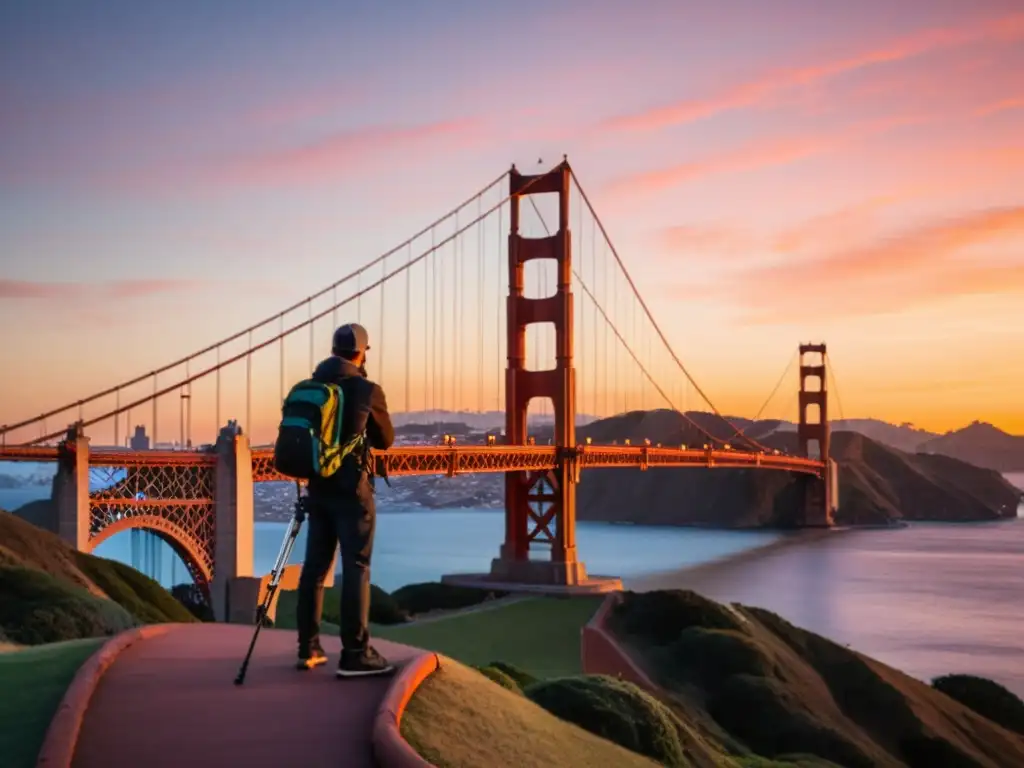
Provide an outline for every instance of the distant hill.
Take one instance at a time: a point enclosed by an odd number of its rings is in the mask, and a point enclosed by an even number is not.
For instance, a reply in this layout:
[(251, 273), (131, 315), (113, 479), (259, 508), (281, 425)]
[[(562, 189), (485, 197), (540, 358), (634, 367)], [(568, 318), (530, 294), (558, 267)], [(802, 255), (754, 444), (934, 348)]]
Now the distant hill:
[(152, 579), (124, 564), (76, 551), (55, 535), (0, 509), (0, 632), (14, 642), (27, 645), (111, 634), (136, 624), (195, 621), (192, 615), (166, 590)]
[[(419, 410), (421, 411), (395, 412), (391, 413), (392, 421), (396, 427), (403, 427), (407, 425), (427, 425), (439, 423), (448, 424), (461, 424), (470, 429), (478, 430), (503, 429), (506, 417), (504, 411), (487, 411), (483, 412), (436, 410)], [(550, 425), (553, 421), (553, 416), (533, 414), (529, 419), (530, 426)], [(577, 424), (583, 424), (593, 421), (596, 417), (577, 413)]]
[(1003, 472), (1013, 472), (1024, 471), (1024, 436), (1011, 435), (987, 423), (975, 421), (967, 427), (938, 436), (924, 443), (918, 450), (931, 454), (941, 454)]
[[(876, 419), (864, 418), (866, 419), (840, 419), (832, 420), (831, 425), (833, 431), (853, 431), (864, 435), (874, 440), (906, 452), (916, 452), (922, 444), (938, 436), (938, 434), (917, 428), (913, 425), (908, 423), (897, 425)], [(796, 423), (782, 422), (779, 431), (795, 431), (797, 427)]]
[[(840, 505), (837, 524), (883, 524), (901, 520), (975, 521), (1014, 517), (1021, 493), (997, 473), (945, 456), (907, 454), (856, 432), (833, 432), (831, 452), (839, 467)], [(788, 526), (796, 523), (799, 487), (790, 473), (759, 470), (660, 469), (655, 470), (605, 469), (587, 470), (578, 490), (578, 513), (581, 519), (657, 525), (708, 525), (724, 527)], [(635, 412), (597, 422), (577, 431), (597, 442), (651, 439), (651, 443), (701, 445), (704, 437), (679, 414), (670, 411)], [(772, 430), (767, 422), (755, 425), (764, 446), (792, 454), (797, 452), (796, 433)], [(723, 421), (708, 413), (698, 418), (703, 427), (721, 439), (730, 439), (731, 430)], [(741, 439), (734, 439), (735, 448), (745, 447)], [(744, 429), (742, 419), (735, 423)]]

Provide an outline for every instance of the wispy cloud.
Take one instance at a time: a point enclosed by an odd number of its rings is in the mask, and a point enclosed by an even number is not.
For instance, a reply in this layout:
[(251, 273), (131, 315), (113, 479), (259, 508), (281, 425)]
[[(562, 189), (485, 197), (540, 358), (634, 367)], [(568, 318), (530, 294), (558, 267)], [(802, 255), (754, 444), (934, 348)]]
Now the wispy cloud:
[(961, 253), (969, 248), (994, 244), (1024, 237), (1024, 205), (980, 211), (923, 225), (864, 247), (830, 254), (820, 259), (798, 259), (732, 276), (726, 293), (745, 311), (747, 322), (770, 323), (892, 312), (940, 299), (968, 295), (1024, 292), (1024, 258), (1006, 261), (993, 261), (978, 257), (964, 258)]
[(1024, 109), (1024, 97), (1014, 97), (1000, 100), (982, 107), (975, 112), (975, 116), (980, 117), (985, 117), (1008, 111)]
[(483, 121), (476, 119), (461, 119), (407, 126), (376, 126), (340, 133), (299, 146), (256, 153), (233, 160), (221, 167), (210, 168), (210, 172), (222, 182), (230, 184), (303, 183), (340, 178), (356, 167), (364, 169), (374, 163), (386, 160), (391, 153), (413, 150), (439, 149), (479, 138), (483, 135)]
[(204, 285), (201, 281), (166, 279), (136, 280), (121, 280), (98, 282), (52, 282), (0, 279), (0, 300), (46, 300), (95, 299), (103, 300), (137, 298), (147, 297), (162, 294), (188, 292), (197, 289)]
[(787, 164), (834, 149), (838, 143), (829, 140), (808, 138), (769, 143), (752, 142), (736, 150), (720, 153), (712, 156), (659, 169), (625, 176), (613, 181), (609, 186), (609, 192), (621, 195), (650, 194), (710, 175), (748, 171)]
[(1024, 38), (1024, 12), (955, 27), (927, 29), (895, 40), (886, 45), (845, 57), (797, 68), (777, 70), (738, 84), (705, 98), (685, 100), (630, 115), (616, 117), (603, 122), (599, 128), (615, 131), (648, 131), (695, 121), (733, 110), (758, 106), (778, 99), (794, 88), (815, 85), (844, 74), (879, 65), (903, 61), (934, 52), (981, 42), (1012, 42)]
[(774, 250), (785, 253), (804, 251), (813, 248), (831, 248), (835, 242), (853, 241), (856, 237), (862, 237), (874, 224), (878, 213), (890, 206), (910, 196), (910, 191), (906, 190), (876, 196), (815, 217), (783, 231), (776, 236), (772, 245)]
[(680, 256), (696, 253), (735, 254), (751, 247), (756, 239), (749, 233), (739, 229), (726, 226), (680, 225), (665, 228), (656, 234), (656, 245), (666, 259), (674, 259)]
[(726, 173), (745, 172), (789, 164), (803, 159), (837, 150), (857, 141), (905, 125), (919, 121), (914, 118), (889, 118), (866, 123), (832, 136), (811, 136), (767, 142), (753, 141), (735, 149), (660, 169), (632, 174), (613, 180), (608, 187), (609, 193), (626, 196), (649, 194), (708, 176)]

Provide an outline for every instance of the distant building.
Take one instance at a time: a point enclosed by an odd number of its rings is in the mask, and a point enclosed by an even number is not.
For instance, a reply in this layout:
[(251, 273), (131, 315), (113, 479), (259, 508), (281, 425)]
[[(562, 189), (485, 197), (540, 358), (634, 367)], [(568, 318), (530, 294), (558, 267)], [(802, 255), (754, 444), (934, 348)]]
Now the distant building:
[(130, 449), (134, 451), (144, 451), (150, 449), (150, 439), (146, 433), (145, 427), (140, 425), (135, 427), (134, 433), (129, 442)]

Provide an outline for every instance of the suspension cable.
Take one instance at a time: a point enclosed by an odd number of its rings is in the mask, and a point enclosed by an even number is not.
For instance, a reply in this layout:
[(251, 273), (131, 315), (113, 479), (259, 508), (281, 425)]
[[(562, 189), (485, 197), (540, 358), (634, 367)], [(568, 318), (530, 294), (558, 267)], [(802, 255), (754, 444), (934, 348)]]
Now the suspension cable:
[[(83, 428), (99, 423), (117, 415), (121, 412), (156, 400), (181, 386), (205, 377), (218, 370), (248, 357), (251, 365), (251, 354), (277, 342), (284, 336), (293, 333), (330, 314), (340, 307), (360, 298), (416, 264), (424, 260), (438, 249), (451, 242), (473, 226), (487, 217), (511, 199), (511, 194), (506, 196), (485, 211), (476, 219), (472, 220), (415, 258), (399, 266), (376, 281), (343, 300), (336, 306), (331, 306), (307, 319), (297, 323), (283, 333), (265, 340), (255, 345), (250, 341), (248, 348), (240, 353), (170, 386), (157, 390), (151, 395), (139, 399), (114, 411), (110, 411), (81, 423)], [(19, 445), (29, 446), (60, 437), (66, 433), (66, 428), (46, 435)], [(544, 173), (535, 176), (520, 189), (519, 194), (548, 176), (561, 166), (555, 166)]]
[(712, 410), (714, 414), (734, 430), (736, 435), (740, 436), (754, 446), (761, 450), (770, 452), (771, 449), (745, 434), (743, 430), (734, 424), (719, 411), (700, 387), (678, 357), (661, 328), (653, 316), (647, 304), (643, 299), (617, 251), (602, 221), (596, 212), (574, 171), (570, 167), (570, 173), (578, 191), (596, 222), (627, 282), (665, 347), (676, 364), (694, 388)]
[[(324, 295), (361, 274), (412, 243), (477, 198), (484, 195), (506, 178), (507, 172), (504, 172), (474, 195), (469, 197), (461, 204), (388, 251), (325, 288), (299, 301), (282, 311), (275, 313), (264, 320), (189, 355), (154, 370), (113, 386), (87, 397), (14, 424), (0, 426), (0, 434), (4, 434), (33, 424), (104, 397), (115, 393), (119, 389), (133, 386), (159, 374), (178, 367), (188, 361), (218, 349), (249, 334), (269, 324), (280, 316), (287, 314)], [(550, 170), (542, 176), (550, 175)]]
[[(674, 404), (671, 397), (661, 388), (637, 356), (587, 285), (574, 266), (573, 274), (588, 297), (614, 334), (619, 340), (625, 350), (634, 361), (637, 367), (659, 393), (668, 405), (680, 414), (691, 425), (711, 440), (723, 444), (728, 442), (714, 436), (686, 414), (681, 412)], [(532, 197), (530, 197), (529, 201), (537, 214), (546, 232), (551, 236), (551, 230)]]

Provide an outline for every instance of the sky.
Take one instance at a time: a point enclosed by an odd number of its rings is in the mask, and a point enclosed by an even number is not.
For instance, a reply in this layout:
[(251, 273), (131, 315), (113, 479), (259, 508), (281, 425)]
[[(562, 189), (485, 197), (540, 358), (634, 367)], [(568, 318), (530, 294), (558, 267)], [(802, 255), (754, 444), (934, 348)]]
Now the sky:
[[(756, 413), (801, 342), (825, 340), (844, 417), (876, 417), (942, 432), (979, 419), (1024, 435), (1024, 6), (1017, 0), (914, 0), (860, 3), (734, 0), (717, 3), (575, 1), (502, 3), (437, 0), (395, 2), (162, 4), (43, 2), (0, 7), (0, 367), (0, 423), (9, 423), (145, 372), (274, 314), (396, 245), (517, 163), (522, 168), (549, 167), (566, 154), (635, 282), (679, 358), (721, 411), (749, 417)], [(446, 365), (473, 366), (486, 395), (450, 395), (472, 408), (500, 406), (502, 280), (500, 225), (490, 217), (475, 247), (493, 270), (480, 276), (487, 297), (466, 299), (469, 313), (496, 320), (460, 348)], [(389, 395), (398, 408), (430, 405), (424, 386), (437, 342), (418, 294), (428, 275), (425, 266), (410, 301), (396, 288), (387, 306), (401, 306), (418, 341), (409, 356), (412, 396)], [(395, 319), (383, 333), (393, 391), (403, 389), (403, 322)], [(653, 368), (677, 405), (699, 406), (663, 352)], [(580, 362), (584, 409), (602, 413), (600, 360)], [(764, 416), (795, 418), (793, 370)], [(240, 365), (216, 415), (239, 415)], [(326, 350), (328, 328), (302, 348), (296, 371)], [(260, 380), (273, 379), (264, 406), (268, 425), (275, 419), (277, 376), (267, 361)], [(585, 273), (590, 223), (582, 220), (577, 245)], [(194, 407), (211, 419), (213, 406), (194, 396)], [(376, 310), (359, 320), (377, 333)], [(159, 418), (174, 423), (174, 403)]]

